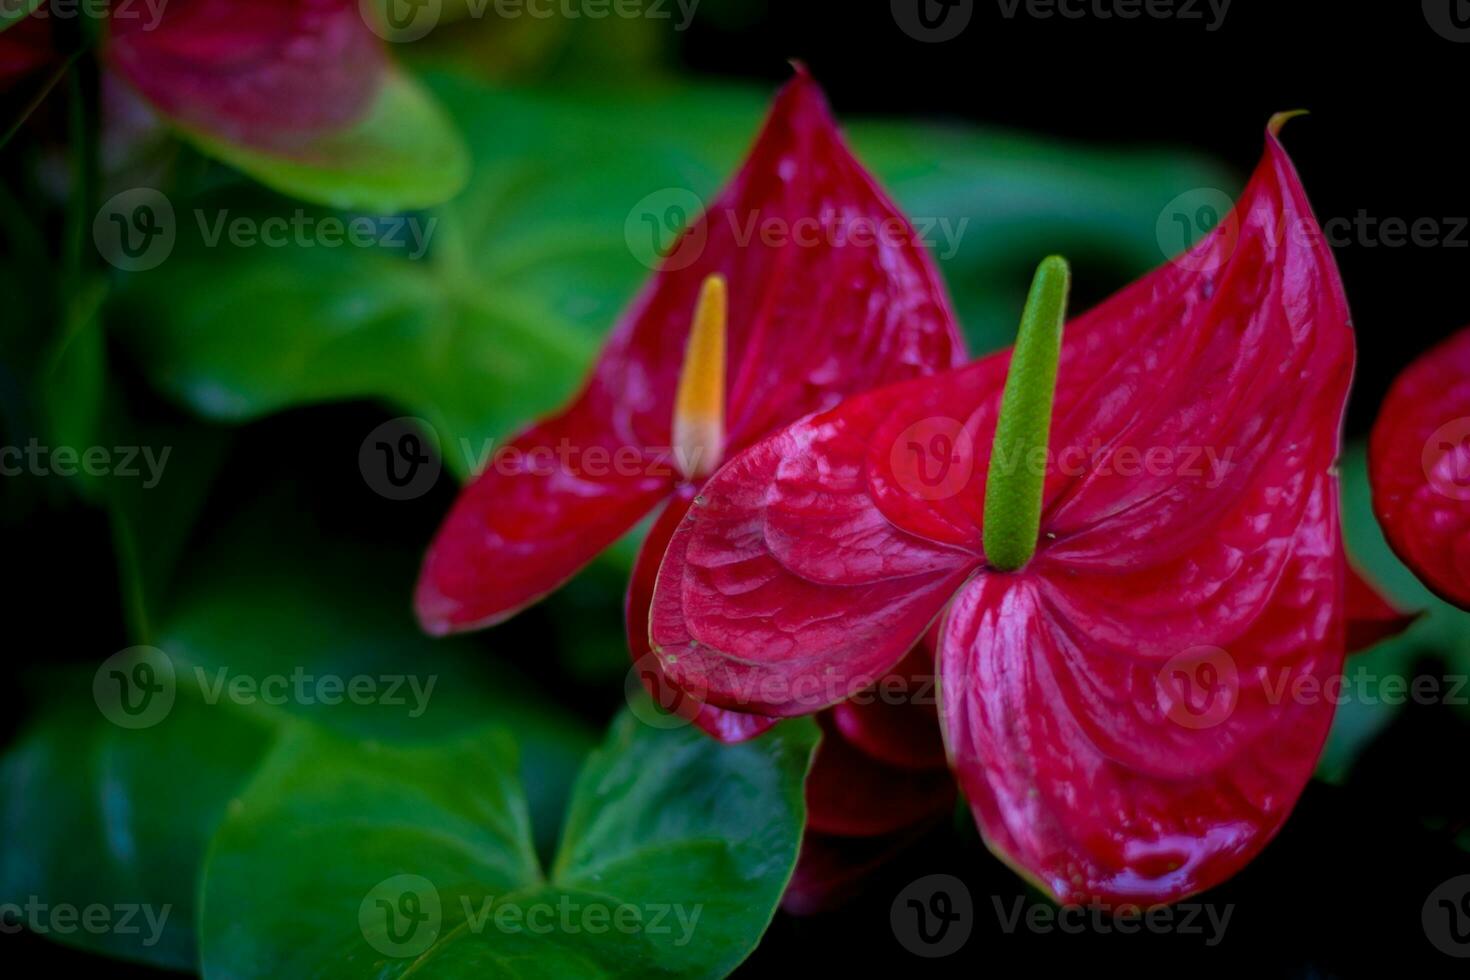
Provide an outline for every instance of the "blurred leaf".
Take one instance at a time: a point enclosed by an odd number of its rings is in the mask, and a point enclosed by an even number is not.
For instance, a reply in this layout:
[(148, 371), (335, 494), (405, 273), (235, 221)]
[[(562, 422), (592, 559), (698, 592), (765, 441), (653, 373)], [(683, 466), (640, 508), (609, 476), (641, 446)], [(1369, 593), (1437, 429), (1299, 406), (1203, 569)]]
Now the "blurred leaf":
[[(470, 144), (475, 171), (463, 193), (436, 213), (428, 257), (416, 261), (363, 248), (181, 248), (162, 267), (136, 278), (126, 308), (133, 350), (156, 385), (208, 417), (239, 422), (299, 404), (346, 398), (382, 398), (430, 421), (439, 432), (449, 467), (466, 476), (496, 440), (570, 397), (605, 334), (651, 271), (639, 258), (640, 215), (660, 193), (691, 192), (706, 201), (732, 173), (759, 125), (768, 94), (741, 89), (688, 87), (624, 93), (595, 90), (548, 94), (493, 89), (472, 81), (438, 77), (433, 89)], [(972, 338), (982, 349), (1009, 342), (1036, 257), (1054, 251), (1088, 259), (1078, 276), (1112, 287), (1164, 260), (1156, 225), (1167, 203), (1185, 190), (1230, 182), (1219, 169), (1188, 155), (1102, 151), (959, 127), (859, 122), (851, 127), (854, 141), (939, 253)]]
[[(350, 744), (319, 733), (297, 732), (280, 745), (223, 827), (206, 868), (202, 933), (206, 975), (235, 977), (397, 977), (416, 971), (435, 977), (531, 976), (566, 977), (724, 976), (749, 952), (769, 923), (793, 866), (804, 820), (802, 784), (817, 737), (810, 721), (791, 722), (753, 743), (723, 747), (693, 731), (652, 729), (625, 712), (579, 778), (560, 855), (549, 875), (542, 874), (530, 845), (526, 810), (514, 782), (514, 742), (494, 731), (452, 744), (399, 748)], [(634, 913), (640, 917), (633, 929), (613, 926)]]
[[(221, 716), (182, 691), (165, 718), (150, 728), (126, 729), (107, 721), (90, 698), (89, 677), (74, 676), (67, 681), (69, 698), (46, 709), (0, 762), (0, 903), (45, 903), (29, 926), (60, 942), (94, 952), (181, 970), (196, 969), (195, 890), (209, 837), (223, 817), (229, 800), (246, 782), (270, 744), (269, 730), (242, 717)], [(107, 927), (86, 926), (87, 910), (105, 907)], [(58, 906), (71, 906), (79, 917), (69, 925), (54, 917)]]
[[(409, 63), (499, 82), (555, 79), (595, 83), (610, 77), (625, 79), (651, 75), (674, 60), (675, 30), (684, 18), (672, 2), (663, 8), (664, 20), (654, 16), (596, 18), (545, 6), (536, 15), (505, 16), (481, 0), (443, 0), (436, 26), (425, 37), (400, 47)], [(380, 6), (393, 0), (379, 0)]]
[(308, 148), (290, 158), (215, 138), (201, 132), (184, 129), (180, 133), (206, 153), (228, 163), (282, 193), (334, 207), (387, 213), (437, 204), (453, 196), (463, 185), (469, 168), (465, 148), (451, 122), (418, 81), (397, 69), (387, 72), (374, 105), (365, 118), (347, 130), (318, 137)]
[[(1343, 527), (1348, 551), (1363, 572), (1402, 610), (1425, 610), (1425, 614), (1408, 632), (1349, 659), (1344, 669), (1347, 682), (1317, 774), (1320, 778), (1339, 783), (1345, 780), (1358, 756), (1415, 696), (1412, 687), (1422, 664), (1439, 662), (1446, 676), (1434, 675), (1433, 697), (1456, 702), (1453, 706), (1469, 715), (1470, 689), (1462, 680), (1470, 675), (1470, 615), (1444, 602), (1428, 591), (1391, 551), (1373, 513), (1364, 445), (1356, 444), (1347, 449), (1341, 466)], [(1384, 679), (1392, 679), (1386, 689)]]
[(367, 254), (350, 258), (323, 250), (257, 250), (228, 256), (206, 252), (177, 257), (136, 296), (137, 352), (159, 385), (209, 419), (240, 422), (302, 404), (373, 397), (403, 405), (435, 426), (446, 461), (463, 476), (485, 447), (484, 440), (508, 431), (529, 411), (550, 408), (558, 394), (571, 388), (590, 354), (594, 339), (577, 335), (543, 306), (520, 305), (516, 297), (495, 294), (469, 279), (446, 281), (438, 267)]

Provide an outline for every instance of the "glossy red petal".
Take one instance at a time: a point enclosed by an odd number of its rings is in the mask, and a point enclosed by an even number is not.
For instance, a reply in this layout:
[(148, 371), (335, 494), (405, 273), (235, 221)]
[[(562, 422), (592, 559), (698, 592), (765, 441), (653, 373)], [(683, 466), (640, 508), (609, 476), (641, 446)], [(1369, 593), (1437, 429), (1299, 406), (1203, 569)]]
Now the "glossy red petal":
[(685, 517), (695, 494), (693, 487), (681, 486), (660, 515), (641, 546), (628, 587), (625, 603), (625, 620), (629, 652), (645, 688), (658, 704), (687, 718), (707, 734), (726, 744), (739, 743), (758, 736), (776, 724), (777, 718), (718, 708), (705, 702), (696, 693), (675, 688), (664, 676), (656, 658), (651, 655), (648, 630), (650, 605), (658, 569), (670, 539), (679, 524)]
[(1420, 614), (1409, 614), (1402, 612), (1393, 605), (1349, 563), (1347, 570), (1346, 601), (1347, 633), (1347, 652), (1351, 654), (1370, 648), (1405, 631), (1419, 618)]
[(975, 552), (930, 542), (887, 524), (871, 502), (864, 468), (869, 434), (910, 386), (900, 386), (879, 396), (862, 396), (834, 411), (800, 422), (744, 452), (707, 482), (670, 544), (655, 589), (650, 636), (667, 676), (677, 685), (701, 692), (715, 705), (772, 714), (803, 714), (846, 700), (886, 675), (928, 628), (958, 586), (980, 563)]
[(415, 595), (415, 607), (423, 629), (437, 635), (494, 625), (554, 590), (625, 533), (674, 490), (675, 474), (667, 459), (631, 449), (607, 430), (598, 405), (609, 402), (611, 395), (593, 387), (564, 414), (536, 426), (496, 452), (484, 471), (463, 490), (426, 555)]
[(1396, 381), (1382, 407), (1370, 440), (1370, 473), (1375, 511), (1392, 548), (1427, 586), (1449, 602), (1470, 610), (1470, 332), (1467, 328), (1413, 363)]
[(706, 256), (697, 264), (713, 261), (731, 286), (728, 439), (731, 452), (808, 413), (831, 408), (844, 398), (881, 385), (930, 374), (965, 361), (964, 346), (938, 270), (913, 227), (846, 147), (817, 84), (798, 66), (796, 78), (784, 89), (746, 166), (705, 217)]
[[(846, 149), (816, 84), (802, 71), (779, 96), (747, 161), (724, 192), (684, 234), (613, 334), (578, 401), (550, 425), (577, 450), (590, 446), (667, 457), (675, 402), (690, 325), (701, 289), (710, 275), (722, 274), (728, 284), (726, 453), (731, 453), (766, 430), (875, 385), (930, 374), (954, 364), (964, 353), (941, 281), (909, 225)], [(463, 495), (430, 549), (419, 591), (421, 620), (435, 630), (468, 628), (497, 621), (560, 583), (657, 501), (652, 483), (639, 480), (586, 481), (554, 476), (528, 482), (518, 475), (480, 477)]]
[[(1059, 414), (1053, 442), (1059, 472), (1045, 516), (1042, 562), (1064, 567), (1068, 586), (1056, 599), (1068, 617), (1111, 646), (1167, 659), (1182, 646), (1224, 642), (1257, 619), (1292, 552), (1293, 536), (1310, 502), (1314, 476), (1333, 466), (1340, 446), (1340, 423), (1354, 358), (1349, 316), (1335, 265), (1287, 157), (1273, 135), (1263, 160), (1233, 212), (1211, 238), (1068, 326), (1076, 356), (1064, 361), (1059, 389), (1069, 391), (1072, 406)], [(1087, 464), (1070, 467), (1082, 451)]]
[(968, 586), (947, 619), (940, 664), (946, 737), (986, 843), (1004, 859), (1064, 903), (1159, 903), (1175, 901), (1223, 881), (1247, 863), (1276, 834), (1312, 773), (1335, 711), (1329, 683), (1340, 674), (1343, 637), (1342, 606), (1330, 598), (1341, 585), (1340, 556), (1335, 553), (1335, 494), (1323, 479), (1299, 534), (1302, 547), (1289, 561), (1261, 618), (1224, 647), (1186, 650), (1162, 665), (1140, 656), (1122, 664), (1050, 607), (1048, 584), (1036, 577), (985, 576)]
[(357, 122), (371, 106), (387, 64), (384, 46), (365, 21), (356, 0), (169, 0), (156, 25), (139, 7), (136, 16), (109, 18), (110, 33), (104, 50), (107, 61), (159, 111), (184, 126), (225, 141), (271, 151), (295, 150), (317, 136)]
[(807, 778), (806, 789), (808, 828), (822, 834), (851, 837), (869, 837), (896, 832), (952, 807), (955, 797), (954, 780), (945, 768), (922, 770), (889, 766), (874, 759), (839, 735), (826, 714), (820, 718), (825, 733)]

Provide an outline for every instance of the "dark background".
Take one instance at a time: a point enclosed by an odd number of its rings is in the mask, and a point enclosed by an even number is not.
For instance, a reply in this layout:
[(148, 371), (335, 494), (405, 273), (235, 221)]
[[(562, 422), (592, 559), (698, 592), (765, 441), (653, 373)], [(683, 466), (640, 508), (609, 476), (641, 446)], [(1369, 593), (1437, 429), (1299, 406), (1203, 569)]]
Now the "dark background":
[[(1446, 234), (1470, 209), (1465, 180), (1465, 90), (1470, 47), (1434, 32), (1418, 0), (1357, 4), (1236, 0), (1213, 33), (1203, 20), (1033, 19), (1023, 7), (1009, 20), (997, 0), (975, 0), (970, 24), (956, 40), (924, 44), (901, 31), (887, 2), (704, 2), (679, 51), (689, 72), (779, 82), (789, 76), (787, 58), (802, 58), (824, 85), (840, 117), (855, 114), (949, 116), (1075, 139), (1124, 145), (1171, 144), (1207, 151), (1246, 175), (1260, 156), (1263, 124), (1275, 111), (1307, 107), (1313, 115), (1290, 124), (1284, 137), (1320, 218), (1437, 219)], [(1419, 921), (1420, 900), (1437, 882), (1470, 870), (1470, 857), (1430, 824), (1470, 810), (1470, 739), (1448, 708), (1409, 708), (1360, 763), (1346, 787), (1311, 785), (1278, 842), (1235, 879), (1202, 900), (1236, 907), (1224, 942), (1211, 949), (1201, 937), (1002, 933), (990, 897), (1026, 895), (1018, 878), (984, 853), (967, 818), (936, 830), (898, 877), (873, 889), (874, 898), (838, 914), (797, 921), (781, 915), (741, 975), (880, 972), (1003, 978), (1034, 971), (1127, 971), (1134, 976), (1378, 977), (1467, 976), (1466, 966), (1429, 948)], [(1360, 360), (1349, 431), (1362, 436), (1393, 376), (1427, 346), (1470, 320), (1470, 230), (1461, 230), (1458, 247), (1389, 246), (1368, 238), (1336, 250), (1358, 326)], [(20, 529), (7, 546), (18, 581), (8, 672), (38, 649), (83, 661), (88, 650), (118, 648), (123, 629), (119, 610), (75, 609), (67, 596), (117, 594), (109, 561), (77, 561), (109, 536), (104, 514), (71, 511)], [(286, 416), (253, 428), (235, 453), (242, 476), (263, 456), (296, 473), (315, 513), (333, 513), (346, 529), (368, 520), (408, 546), (421, 545), (450, 501), (447, 486), (381, 521), (385, 504), (363, 485), (352, 460), (326, 460), (298, 448), (315, 444), (311, 429), (367, 431), (382, 409), (350, 406)], [(943, 960), (919, 960), (893, 943), (888, 903), (903, 883), (929, 870), (960, 874), (975, 898), (975, 932), (962, 952)], [(154, 976), (152, 972), (89, 957), (25, 935), (5, 937), (1, 963), (11, 977), (68, 968), (89, 976)], [(23, 711), (9, 684), (0, 700), (0, 735), (8, 735)], [(519, 621), (529, 635), (547, 627), (533, 612)]]

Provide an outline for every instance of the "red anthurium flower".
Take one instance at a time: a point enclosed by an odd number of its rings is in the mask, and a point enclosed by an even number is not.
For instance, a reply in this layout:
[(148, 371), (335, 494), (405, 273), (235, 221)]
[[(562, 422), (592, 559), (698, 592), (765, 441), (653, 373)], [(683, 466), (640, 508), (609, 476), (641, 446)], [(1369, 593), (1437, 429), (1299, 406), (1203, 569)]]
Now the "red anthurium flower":
[(1411, 365), (1396, 381), (1382, 407), (1371, 436), (1369, 461), (1375, 511), (1392, 548), (1431, 590), (1460, 607), (1470, 609), (1470, 330), (1464, 330)]
[[(801, 70), (780, 95), (746, 163), (713, 205), (689, 228), (614, 333), (581, 393), (565, 410), (523, 432), (464, 490), (429, 549), (417, 588), (416, 609), (426, 631), (439, 634), (493, 625), (546, 595), (651, 512), (661, 511), (636, 563), (626, 603), (633, 659), (647, 652), (647, 613), (655, 574), (668, 539), (717, 464), (780, 424), (836, 405), (843, 397), (888, 382), (928, 375), (962, 360), (962, 345), (938, 274), (903, 217), (845, 147), (816, 84)], [(731, 716), (708, 709), (697, 718), (701, 727), (729, 740), (747, 737), (772, 724), (769, 718)]]
[[(383, 44), (364, 20), (356, 0), (171, 0), (156, 11), (142, 4), (113, 5), (101, 44), (101, 58), (154, 108), (178, 125), (226, 142), (275, 151), (298, 149), (311, 138), (355, 122), (369, 110), (388, 65)], [(33, 15), (0, 35), (0, 81), (32, 70), (53, 57), (50, 32), (44, 17)]]
[(941, 375), (868, 393), (765, 437), (711, 478), (673, 537), (657, 582), (650, 633), (667, 678), (719, 707), (777, 715), (804, 714), (839, 703), (886, 674), (938, 619), (942, 727), (950, 755), (989, 846), (1060, 900), (1157, 903), (1175, 900), (1224, 880), (1260, 850), (1281, 825), (1311, 773), (1333, 716), (1333, 699), (1319, 693), (1339, 673), (1345, 650), (1348, 571), (1340, 536), (1335, 458), (1355, 351), (1342, 284), (1273, 124), (1264, 158), (1230, 218), (1194, 249), (1060, 330), (1067, 278), (1065, 263), (1049, 259), (1036, 280), (1018, 348)]

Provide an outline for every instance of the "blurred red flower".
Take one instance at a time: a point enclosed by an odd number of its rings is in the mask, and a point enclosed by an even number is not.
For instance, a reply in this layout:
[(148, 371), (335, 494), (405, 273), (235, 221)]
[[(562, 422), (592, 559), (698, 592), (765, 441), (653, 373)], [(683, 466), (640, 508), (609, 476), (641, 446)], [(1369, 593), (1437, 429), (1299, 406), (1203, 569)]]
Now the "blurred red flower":
[(1392, 548), (1429, 588), (1450, 602), (1470, 610), (1470, 330), (1464, 330), (1417, 360), (1397, 379), (1380, 410), (1370, 441), (1370, 473), (1375, 511)]
[[(101, 27), (100, 56), (104, 63), (173, 124), (222, 141), (268, 151), (296, 150), (315, 136), (348, 126), (364, 115), (372, 104), (389, 64), (383, 44), (364, 20), (356, 0), (172, 0), (156, 9), (144, 4), (114, 5)], [(0, 84), (13, 81), (62, 56), (51, 27), (57, 22), (44, 7), (0, 34)]]

